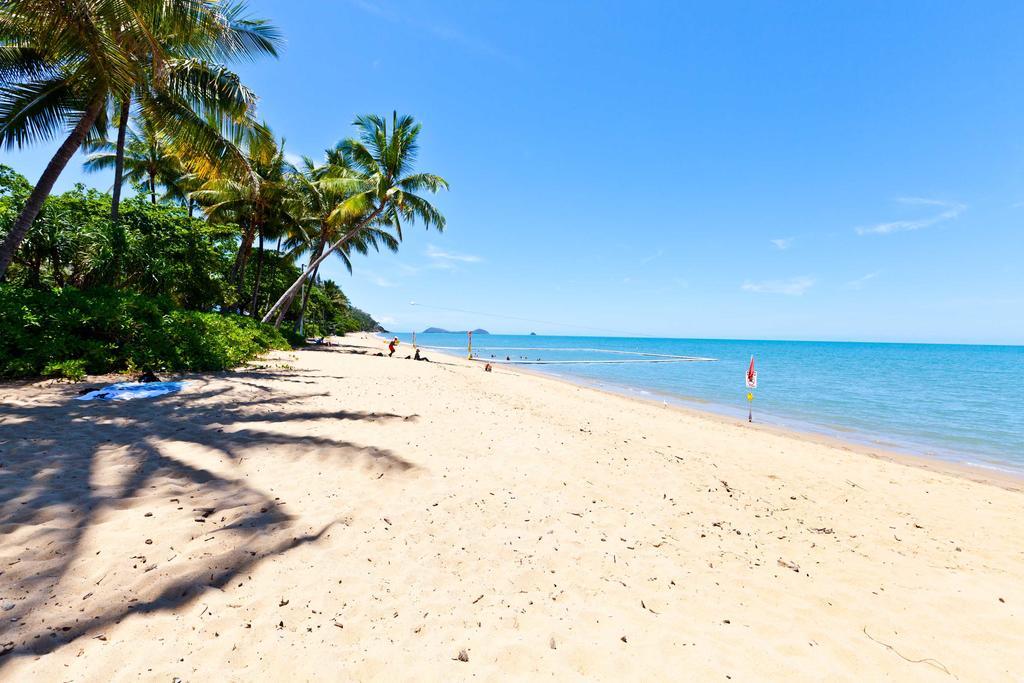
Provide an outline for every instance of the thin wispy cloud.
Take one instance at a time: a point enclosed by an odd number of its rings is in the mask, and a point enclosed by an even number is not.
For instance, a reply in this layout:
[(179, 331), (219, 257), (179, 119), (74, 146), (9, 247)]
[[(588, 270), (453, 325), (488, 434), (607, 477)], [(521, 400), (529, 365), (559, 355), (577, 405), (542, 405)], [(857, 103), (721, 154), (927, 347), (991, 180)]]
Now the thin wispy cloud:
[(392, 281), (371, 271), (360, 271), (360, 275), (369, 282), (379, 287), (386, 288), (398, 287), (398, 283)]
[(650, 263), (657, 259), (661, 258), (665, 254), (664, 249), (658, 249), (656, 253), (641, 259), (640, 264), (645, 265)]
[(855, 229), (856, 233), (860, 235), (868, 235), (873, 234), (884, 235), (897, 232), (914, 231), (929, 227), (939, 223), (955, 219), (967, 208), (966, 204), (933, 199), (914, 197), (905, 197), (895, 200), (904, 205), (928, 207), (939, 210), (938, 212), (922, 218), (910, 220), (903, 220), (881, 223), (871, 226), (862, 226)]
[(427, 246), (426, 255), (432, 262), (432, 267), (446, 269), (450, 269), (457, 263), (477, 263), (482, 261), (482, 258), (476, 255), (453, 252), (443, 250), (431, 244)]
[(794, 240), (793, 236), (792, 237), (784, 238), (771, 239), (770, 241), (777, 249), (781, 250), (785, 250), (791, 247)]
[(777, 294), (793, 296), (801, 296), (816, 283), (815, 278), (808, 276), (801, 276), (780, 280), (769, 280), (757, 282), (746, 282), (740, 287), (745, 291), (758, 293)]
[(467, 34), (451, 25), (435, 23), (431, 21), (425, 21), (397, 11), (380, 2), (374, 2), (370, 0), (349, 0), (351, 5), (364, 12), (380, 18), (388, 22), (404, 24), (418, 32), (429, 35), (439, 40), (459, 46), (471, 52), (487, 56), (509, 63), (515, 62), (513, 57), (490, 43), (475, 36)]
[(843, 288), (851, 290), (860, 290), (864, 288), (865, 284), (871, 280), (876, 278), (880, 274), (877, 272), (871, 272), (846, 283)]

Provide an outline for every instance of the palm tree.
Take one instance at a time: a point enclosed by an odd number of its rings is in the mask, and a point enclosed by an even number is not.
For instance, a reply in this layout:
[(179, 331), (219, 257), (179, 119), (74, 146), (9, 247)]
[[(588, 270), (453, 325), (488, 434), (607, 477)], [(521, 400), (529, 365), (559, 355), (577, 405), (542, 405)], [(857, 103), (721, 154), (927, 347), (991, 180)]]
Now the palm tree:
[[(246, 147), (246, 165), (249, 171), (236, 177), (219, 177), (208, 181), (189, 195), (200, 203), (211, 221), (237, 223), (243, 227), (242, 237), (230, 277), (235, 283), (241, 301), (244, 276), (254, 241), (259, 238), (260, 245), (258, 269), (262, 267), (263, 240), (282, 225), (294, 222), (289, 212), (294, 206), (289, 179), (294, 172), (292, 165), (285, 159), (284, 143), (258, 136), (250, 139)], [(259, 281), (258, 277), (253, 300), (258, 298)]]
[[(317, 167), (309, 157), (304, 158), (303, 172), (296, 174), (294, 181), (297, 193), (302, 201), (298, 221), (306, 229), (296, 234), (303, 238), (292, 241), (289, 246), (300, 252), (309, 250), (311, 260), (316, 260), (322, 255), (326, 246), (348, 231), (352, 226), (352, 217), (337, 209), (363, 188), (365, 179), (353, 169), (345, 158), (334, 150), (329, 150), (327, 164)], [(365, 254), (371, 248), (378, 249), (382, 246), (396, 252), (399, 242), (393, 235), (377, 226), (370, 225), (361, 231), (336, 251), (350, 273), (352, 269), (350, 255), (353, 250)], [(310, 275), (311, 287), (304, 289), (299, 316), (300, 326), (306, 310), (312, 288), (316, 284), (319, 265), (313, 267)], [(295, 295), (295, 292), (281, 304), (282, 315), (289, 310)]]
[(409, 116), (398, 117), (394, 111), (390, 131), (384, 117), (372, 115), (358, 117), (354, 123), (359, 133), (358, 138), (342, 141), (334, 151), (336, 157), (344, 160), (343, 168), (356, 171), (356, 178), (336, 177), (338, 184), (350, 187), (352, 191), (346, 199), (332, 209), (331, 216), (338, 224), (346, 224), (347, 229), (317, 257), (311, 260), (305, 271), (282, 295), (264, 316), (263, 322), (269, 322), (275, 312), (280, 311), (275, 323), (279, 328), (287, 309), (283, 307), (286, 301), (291, 301), (304, 282), (330, 254), (350, 243), (368, 230), (377, 230), (381, 227), (392, 228), (396, 242), (402, 238), (402, 222), (422, 221), (426, 227), (443, 231), (445, 224), (444, 216), (427, 200), (417, 193), (427, 190), (433, 193), (449, 187), (446, 180), (434, 174), (412, 172), (418, 149), (418, 137), (422, 127)]
[(164, 178), (165, 194), (161, 197), (161, 201), (170, 201), (178, 203), (187, 209), (189, 218), (193, 218), (197, 203), (191, 194), (202, 187), (204, 180), (195, 173), (187, 172), (181, 165), (179, 168), (180, 174), (172, 178)]
[[(172, 152), (169, 138), (150, 120), (145, 118), (138, 122), (137, 130), (129, 127), (126, 137), (127, 141), (120, 157), (125, 176), (133, 185), (146, 189), (153, 204), (157, 204), (157, 189), (162, 186), (168, 195), (176, 196), (179, 191), (178, 182), (185, 173), (180, 159)], [(108, 169), (117, 165), (119, 156), (116, 143), (104, 139), (93, 142), (86, 142), (85, 148), (92, 152), (83, 164), (86, 171), (93, 172)], [(119, 190), (115, 182), (115, 193)]]
[(144, 32), (142, 21), (130, 16), (124, 3), (113, 0), (76, 3), (56, 3), (39, 0), (7, 0), (0, 14), (0, 141), (8, 149), (22, 147), (31, 142), (52, 139), (68, 126), (72, 129), (45, 169), (0, 248), (0, 280), (4, 275), (18, 246), (23, 240), (60, 173), (94, 127), (105, 129), (105, 104), (110, 94), (128, 86), (131, 81), (131, 62), (126, 50), (114, 38), (111, 26), (121, 26), (125, 31)]
[[(203, 59), (225, 54), (255, 52), (260, 31), (238, 34), (224, 30), (226, 13), (238, 19), (242, 4), (200, 0), (4, 0), (0, 8), (0, 144), (9, 149), (54, 138), (67, 128), (71, 129), (45, 169), (0, 248), (0, 280), (4, 276), (14, 254), (67, 163), (90, 135), (103, 136), (106, 130), (108, 101), (120, 102), (119, 126), (126, 128), (131, 95), (149, 73), (155, 87), (149, 88), (141, 106), (166, 129), (175, 128), (199, 156), (213, 159), (224, 158), (222, 139), (201, 123), (212, 117), (229, 127), (241, 121), (253, 98), (230, 72)], [(182, 44), (195, 45), (193, 52), (174, 50)], [(125, 137), (119, 134), (118, 148)]]
[[(130, 45), (136, 68), (135, 88), (121, 95), (117, 141), (115, 145), (115, 173), (112, 218), (117, 218), (128, 119), (134, 99), (153, 123), (179, 148), (185, 148), (188, 158), (209, 174), (211, 167), (218, 170), (226, 164), (245, 165), (245, 159), (224, 135), (224, 130), (234, 125), (253, 126), (248, 118), (255, 100), (254, 95), (240, 83), (239, 77), (218, 62), (237, 58), (254, 59), (261, 55), (276, 56), (281, 37), (277, 29), (265, 21), (246, 17), (244, 2), (201, 0), (210, 20), (201, 31), (185, 34), (167, 31), (151, 37), (148, 43)], [(160, 47), (159, 53), (150, 48), (155, 41)]]

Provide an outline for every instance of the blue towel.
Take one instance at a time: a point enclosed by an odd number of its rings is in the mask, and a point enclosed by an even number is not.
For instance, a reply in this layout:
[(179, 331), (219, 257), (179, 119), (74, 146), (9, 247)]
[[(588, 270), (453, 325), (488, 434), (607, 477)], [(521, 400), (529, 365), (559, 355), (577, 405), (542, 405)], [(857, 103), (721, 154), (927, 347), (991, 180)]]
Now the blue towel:
[(149, 398), (179, 391), (183, 389), (188, 383), (183, 381), (171, 381), (167, 382), (152, 382), (148, 383), (126, 382), (113, 384), (98, 390), (92, 391), (77, 398), (81, 400), (131, 400), (141, 398)]

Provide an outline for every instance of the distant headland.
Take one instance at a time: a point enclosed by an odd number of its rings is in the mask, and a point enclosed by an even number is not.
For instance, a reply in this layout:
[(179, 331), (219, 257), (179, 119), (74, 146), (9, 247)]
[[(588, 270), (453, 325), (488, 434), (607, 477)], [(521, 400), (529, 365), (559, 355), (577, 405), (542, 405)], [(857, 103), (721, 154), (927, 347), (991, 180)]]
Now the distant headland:
[[(429, 327), (422, 332), (424, 334), (467, 334), (466, 330), (458, 331), (454, 331), (436, 327)], [(486, 335), (490, 333), (486, 330), (478, 328), (471, 331), (473, 334), (482, 335)]]

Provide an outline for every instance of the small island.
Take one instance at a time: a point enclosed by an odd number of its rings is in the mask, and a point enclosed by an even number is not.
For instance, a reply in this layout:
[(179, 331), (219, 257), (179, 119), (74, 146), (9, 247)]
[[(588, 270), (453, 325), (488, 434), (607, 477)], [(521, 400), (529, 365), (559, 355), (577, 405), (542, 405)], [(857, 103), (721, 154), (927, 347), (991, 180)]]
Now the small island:
[[(454, 331), (436, 327), (427, 327), (421, 334), (467, 334), (467, 330), (458, 331)], [(491, 334), (486, 330), (479, 328), (470, 331), (474, 334), (479, 335), (486, 335)]]

